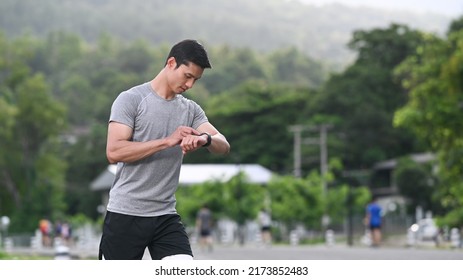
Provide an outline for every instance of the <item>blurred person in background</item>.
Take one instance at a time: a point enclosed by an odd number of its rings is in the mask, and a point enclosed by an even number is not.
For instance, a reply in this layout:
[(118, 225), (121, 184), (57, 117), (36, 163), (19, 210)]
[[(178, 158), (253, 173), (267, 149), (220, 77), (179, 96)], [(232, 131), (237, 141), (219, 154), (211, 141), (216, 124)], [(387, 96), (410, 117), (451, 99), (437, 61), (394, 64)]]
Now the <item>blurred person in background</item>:
[(269, 246), (267, 245), (271, 245), (272, 241), (271, 229), (271, 225), (272, 221), (271, 222), (271, 217), (268, 211), (264, 209), (263, 209), (259, 212), (258, 217), (258, 221), (260, 228), (262, 241), (264, 245)]
[(374, 247), (380, 246), (382, 237), (381, 233), (382, 215), (382, 209), (378, 203), (377, 199), (375, 196), (371, 201), (366, 208), (366, 213), (365, 217), (364, 222), (370, 231), (372, 243), (370, 244)]
[(52, 243), (52, 225), (49, 219), (48, 218), (44, 218), (39, 221), (39, 228), (42, 238), (42, 245), (45, 247), (51, 247)]
[(212, 242), (213, 244), (212, 235), (212, 214), (210, 210), (207, 205), (203, 205), (199, 211), (198, 212), (196, 220), (196, 227), (197, 231), (199, 234), (199, 242), (201, 249), (207, 248), (209, 250), (207, 251), (212, 251)]

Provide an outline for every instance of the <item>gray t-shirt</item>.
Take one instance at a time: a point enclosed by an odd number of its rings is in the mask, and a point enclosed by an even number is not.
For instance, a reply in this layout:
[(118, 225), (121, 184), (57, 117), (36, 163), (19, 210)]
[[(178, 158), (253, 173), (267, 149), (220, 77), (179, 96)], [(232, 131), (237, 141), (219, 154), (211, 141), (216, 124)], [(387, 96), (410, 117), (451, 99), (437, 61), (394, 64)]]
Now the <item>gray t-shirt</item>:
[[(177, 146), (160, 151), (144, 159), (130, 163), (118, 163), (115, 180), (111, 188), (107, 210), (113, 212), (130, 215), (148, 217), (176, 213), (175, 204), (176, 206), (175, 192), (177, 188), (183, 156), (181, 148)], [(133, 136), (132, 141), (141, 142), (164, 138), (170, 135), (180, 126), (188, 126), (195, 129), (208, 120), (202, 108), (196, 103), (180, 95), (171, 100), (166, 100), (154, 93), (149, 82), (134, 87), (121, 93), (113, 103), (109, 120), (127, 125), (133, 129)]]

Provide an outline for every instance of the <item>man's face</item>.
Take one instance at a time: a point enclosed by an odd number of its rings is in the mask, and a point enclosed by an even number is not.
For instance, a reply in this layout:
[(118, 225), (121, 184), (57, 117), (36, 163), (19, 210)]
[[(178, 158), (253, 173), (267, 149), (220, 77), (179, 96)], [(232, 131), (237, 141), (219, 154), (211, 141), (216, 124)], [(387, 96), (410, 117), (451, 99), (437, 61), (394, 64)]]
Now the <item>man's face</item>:
[(176, 63), (174, 58), (170, 58), (167, 65), (169, 70), (168, 81), (170, 89), (177, 94), (181, 94), (189, 89), (193, 87), (194, 83), (201, 78), (204, 69), (193, 63), (189, 63), (188, 65), (182, 64), (176, 69)]

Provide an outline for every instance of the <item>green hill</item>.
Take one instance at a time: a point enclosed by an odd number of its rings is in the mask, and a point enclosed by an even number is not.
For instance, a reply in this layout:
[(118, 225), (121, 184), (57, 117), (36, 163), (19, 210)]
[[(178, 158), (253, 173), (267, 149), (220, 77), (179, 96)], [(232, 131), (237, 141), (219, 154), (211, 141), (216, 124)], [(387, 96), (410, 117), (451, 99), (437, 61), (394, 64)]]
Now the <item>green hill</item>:
[(123, 40), (146, 39), (154, 44), (169, 43), (188, 37), (198, 38), (207, 44), (227, 44), (234, 47), (248, 47), (261, 51), (267, 51), (288, 46), (295, 46), (317, 60), (341, 66), (351, 61), (352, 55), (346, 48), (346, 44), (350, 38), (353, 30), (388, 26), (391, 22), (402, 23), (424, 31), (443, 33), (451, 19), (445, 16), (413, 13), (384, 11), (371, 8), (357, 8), (334, 4), (320, 7), (303, 4), (294, 0), (193, 0), (82, 0), (78, 1), (66, 0), (1, 0), (0, 5), (0, 25), (8, 36), (14, 36), (28, 32), (42, 36), (53, 30), (59, 29), (77, 33), (90, 42), (95, 41), (102, 32), (107, 32)]

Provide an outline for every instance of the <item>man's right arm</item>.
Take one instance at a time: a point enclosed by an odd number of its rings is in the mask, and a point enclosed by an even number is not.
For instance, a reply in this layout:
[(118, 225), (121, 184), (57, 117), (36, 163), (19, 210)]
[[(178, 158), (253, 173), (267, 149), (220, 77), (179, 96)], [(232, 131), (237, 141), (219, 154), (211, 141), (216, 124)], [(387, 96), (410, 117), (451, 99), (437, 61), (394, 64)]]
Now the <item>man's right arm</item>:
[(180, 127), (171, 135), (162, 139), (157, 139), (145, 142), (137, 142), (131, 141), (133, 132), (132, 128), (121, 123), (115, 122), (110, 122), (108, 126), (108, 130), (106, 152), (107, 158), (110, 163), (125, 162), (134, 162), (147, 157), (167, 148), (178, 145), (185, 136), (191, 134), (197, 134), (197, 131), (188, 127)]

